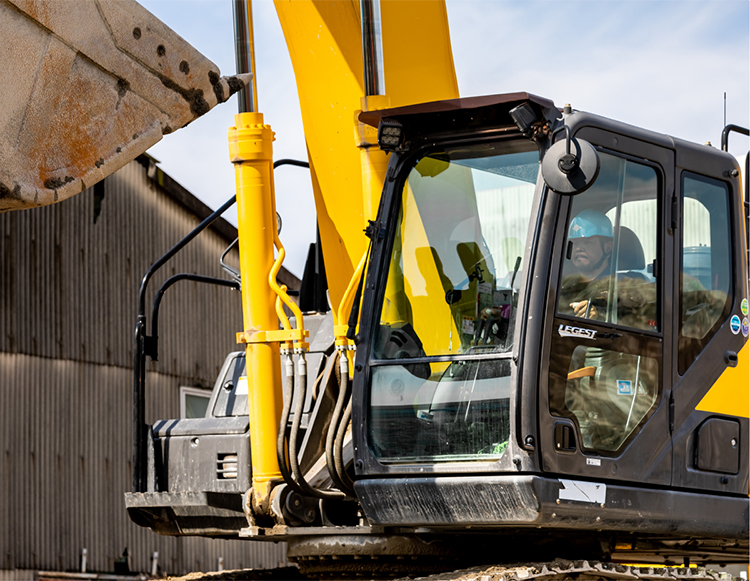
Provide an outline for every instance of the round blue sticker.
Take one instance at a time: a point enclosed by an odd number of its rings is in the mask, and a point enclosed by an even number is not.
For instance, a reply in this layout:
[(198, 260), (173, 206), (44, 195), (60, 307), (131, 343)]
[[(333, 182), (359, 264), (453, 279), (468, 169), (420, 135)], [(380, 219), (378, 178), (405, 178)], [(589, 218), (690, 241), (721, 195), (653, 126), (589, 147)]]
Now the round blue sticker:
[(748, 337), (748, 335), (750, 331), (750, 324), (747, 317), (743, 319), (742, 324), (742, 333), (744, 337)]
[(739, 316), (735, 315), (731, 318), (730, 323), (730, 325), (731, 329), (734, 334), (738, 334), (740, 332), (741, 326), (741, 322)]

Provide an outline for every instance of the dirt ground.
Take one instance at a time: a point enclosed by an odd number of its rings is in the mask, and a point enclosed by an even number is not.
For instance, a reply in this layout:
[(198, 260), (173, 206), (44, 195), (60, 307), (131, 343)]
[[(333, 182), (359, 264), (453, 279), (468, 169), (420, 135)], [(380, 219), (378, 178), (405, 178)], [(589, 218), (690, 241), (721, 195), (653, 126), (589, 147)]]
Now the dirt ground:
[(284, 567), (284, 568), (257, 570), (250, 569), (240, 570), (228, 570), (220, 572), (199, 573), (191, 573), (185, 576), (173, 577), (171, 576), (167, 577), (167, 581), (287, 581), (309, 580), (309, 578), (301, 574), (296, 567)]

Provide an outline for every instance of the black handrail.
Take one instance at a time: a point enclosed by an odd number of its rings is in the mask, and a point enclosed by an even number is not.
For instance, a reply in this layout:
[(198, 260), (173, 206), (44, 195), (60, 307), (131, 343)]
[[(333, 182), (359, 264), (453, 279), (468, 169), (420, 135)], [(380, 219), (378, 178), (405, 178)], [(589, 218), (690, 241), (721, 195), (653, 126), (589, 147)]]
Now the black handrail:
[[(148, 427), (145, 422), (145, 379), (146, 355), (151, 356), (154, 361), (158, 355), (157, 334), (153, 331), (158, 329), (158, 310), (162, 295), (173, 283), (186, 279), (209, 283), (211, 278), (186, 273), (176, 275), (167, 280), (158, 292), (154, 302), (155, 315), (152, 324), (152, 336), (146, 335), (145, 297), (148, 284), (155, 273), (199, 234), (209, 226), (236, 202), (236, 194), (205, 219), (152, 265), (143, 277), (139, 291), (138, 312), (134, 335), (134, 379), (133, 402), (133, 447), (132, 492), (143, 492), (147, 491), (147, 454), (146, 445), (148, 434)], [(291, 165), (308, 169), (310, 163), (291, 159), (281, 159), (273, 163), (274, 169), (282, 165)], [(237, 289), (238, 283), (221, 279), (212, 279), (212, 283)]]
[(145, 421), (145, 360), (147, 352), (152, 352), (156, 350), (153, 337), (146, 336), (145, 298), (146, 290), (152, 276), (168, 261), (236, 202), (236, 194), (210, 215), (151, 266), (143, 277), (139, 292), (138, 311), (134, 340), (133, 444), (133, 469), (132, 488), (133, 492), (145, 492), (147, 488), (147, 466), (146, 455), (147, 427)]
[(175, 245), (149, 268), (142, 280), (139, 295), (139, 303), (138, 316), (145, 315), (145, 294), (147, 286), (154, 273), (206, 228), (210, 225), (224, 213), (229, 208), (236, 203), (236, 195), (233, 196), (218, 209), (206, 218), (193, 230)]
[(750, 137), (750, 130), (734, 124), (730, 124), (725, 126), (722, 132), (721, 141), (721, 150), (727, 152), (728, 150), (728, 142), (729, 134), (733, 131)]
[(151, 336), (147, 337), (145, 354), (154, 361), (158, 361), (158, 329), (159, 311), (162, 299), (167, 290), (176, 283), (184, 280), (227, 287), (239, 291), (241, 290), (240, 283), (236, 281), (223, 279), (190, 273), (179, 273), (167, 279), (157, 292), (154, 301), (152, 309)]

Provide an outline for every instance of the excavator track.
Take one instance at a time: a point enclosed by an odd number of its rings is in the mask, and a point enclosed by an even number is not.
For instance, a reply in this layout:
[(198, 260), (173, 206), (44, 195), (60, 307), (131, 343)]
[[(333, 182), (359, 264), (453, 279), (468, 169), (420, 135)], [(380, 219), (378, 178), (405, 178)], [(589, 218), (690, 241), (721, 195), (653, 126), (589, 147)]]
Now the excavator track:
[(592, 561), (571, 561), (559, 559), (551, 562), (503, 566), (482, 566), (422, 576), (417, 576), (425, 572), (425, 563), (420, 563), (419, 569), (407, 560), (392, 560), (380, 562), (374, 567), (376, 559), (366, 564), (362, 562), (356, 567), (355, 562), (343, 563), (338, 572), (333, 572), (331, 562), (327, 562), (316, 571), (309, 561), (303, 567), (306, 574), (292, 567), (269, 570), (226, 571), (219, 573), (195, 573), (182, 577), (170, 577), (168, 581), (214, 581), (316, 579), (375, 579), (390, 578), (396, 581), (593, 581), (623, 580), (666, 581), (732, 581), (740, 578), (701, 567), (668, 567), (632, 566)]
[[(408, 559), (368, 559), (369, 563), (361, 560), (344, 563), (338, 560), (335, 572), (331, 561), (320, 561), (316, 567), (311, 560), (299, 564), (301, 572), (307, 577), (315, 579), (395, 579), (401, 581), (528, 581), (536, 580), (547, 581), (640, 580), (671, 580), (700, 581), (717, 580), (728, 581), (741, 578), (725, 573), (719, 573), (703, 567), (679, 567), (633, 566), (593, 561), (571, 561), (559, 559), (551, 562), (530, 564), (481, 566), (445, 572), (445, 563), (434, 562), (430, 564), (422, 560), (412, 562)], [(443, 572), (429, 574), (431, 570), (443, 569)]]
[(512, 566), (502, 566), (480, 567), (417, 578), (413, 581), (530, 581), (534, 580), (553, 581), (624, 580), (675, 580), (696, 581), (719, 580), (728, 581), (736, 578), (726, 573), (718, 573), (702, 567), (648, 567), (632, 566), (601, 562), (556, 560), (552, 562)]

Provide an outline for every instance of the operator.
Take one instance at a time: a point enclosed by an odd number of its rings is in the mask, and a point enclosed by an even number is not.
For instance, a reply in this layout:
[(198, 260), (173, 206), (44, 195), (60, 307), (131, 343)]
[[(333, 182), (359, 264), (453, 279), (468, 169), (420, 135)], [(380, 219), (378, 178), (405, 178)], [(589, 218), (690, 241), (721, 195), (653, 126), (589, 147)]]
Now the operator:
[(562, 282), (559, 309), (564, 312), (572, 312), (576, 317), (598, 319), (603, 319), (606, 314), (606, 308), (610, 277), (613, 242), (613, 229), (611, 221), (603, 213), (590, 209), (582, 210), (571, 222), (567, 238), (572, 245), (570, 260), (578, 273), (564, 278)]

